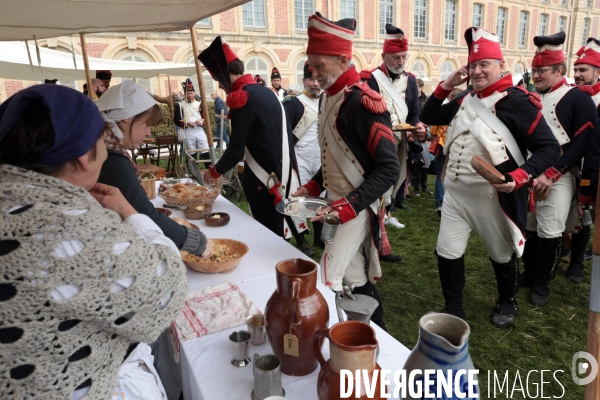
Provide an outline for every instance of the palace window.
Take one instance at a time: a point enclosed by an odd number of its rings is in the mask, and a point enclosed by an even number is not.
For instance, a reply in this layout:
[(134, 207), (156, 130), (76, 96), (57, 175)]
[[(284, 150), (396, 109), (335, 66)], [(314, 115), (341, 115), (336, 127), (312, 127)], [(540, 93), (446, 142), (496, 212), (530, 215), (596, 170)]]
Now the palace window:
[(340, 0), (340, 18), (343, 19), (350, 18), (354, 19), (356, 16), (356, 0)]
[(296, 73), (296, 83), (302, 85), (303, 85), (304, 71), (304, 65), (307, 60), (306, 58), (301, 58), (296, 65), (295, 71)]
[(565, 30), (566, 22), (566, 17), (562, 16), (560, 16), (558, 20), (558, 32), (564, 31)]
[(454, 71), (456, 69), (455, 68), (452, 62), (448, 61), (446, 61), (442, 64), (441, 71), (441, 80), (443, 80), (447, 79), (448, 75)]
[(542, 13), (540, 16), (540, 24), (539, 28), (538, 35), (542, 36), (546, 36), (548, 33), (548, 14)]
[(314, 7), (313, 0), (294, 0), (295, 20), (295, 28), (299, 30), (306, 30), (309, 16), (313, 14)]
[(474, 5), (473, 3), (473, 15), (472, 26), (474, 27), (478, 27), (482, 26), (483, 14), (483, 6), (484, 5), (475, 3)]
[[(144, 57), (138, 54), (134, 53), (124, 55), (119, 59), (123, 61), (144, 62), (149, 61)], [(137, 79), (137, 83), (145, 89), (154, 94), (153, 88), (152, 81), (151, 79)], [(127, 80), (134, 80), (131, 78), (121, 78), (121, 82)]]
[(589, 36), (590, 20), (590, 18), (585, 18), (584, 21), (583, 32), (582, 36), (582, 40), (581, 44), (583, 47), (586, 43)]
[(253, 1), (246, 3), (242, 5), (243, 21), (244, 27), (253, 27), (262, 28), (266, 27), (265, 10), (265, 4), (264, 0), (253, 0)]
[(258, 57), (250, 57), (245, 63), (245, 73), (249, 74), (253, 77), (256, 75), (260, 75), (268, 84), (270, 81), (270, 73), (267, 64), (262, 58)]
[(528, 14), (529, 13), (525, 11), (521, 11), (520, 14), (519, 28), (518, 35), (518, 46), (526, 46), (527, 34)]
[(423, 39), (426, 38), (426, 29), (427, 7), (427, 0), (415, 0), (414, 28), (414, 37)]
[(418, 60), (413, 63), (410, 71), (418, 78), (427, 78), (426, 73), (426, 69), (425, 64), (421, 61)]
[(445, 28), (445, 32), (444, 39), (450, 41), (456, 41), (456, 0), (446, 0), (446, 7)]
[(513, 69), (513, 74), (516, 75), (523, 75), (524, 73), (524, 68), (522, 63), (517, 63)]
[(380, 0), (380, 34), (383, 35), (386, 33), (385, 26), (388, 23), (393, 24), (394, 4), (393, 0)]
[(506, 44), (506, 23), (507, 9), (502, 7), (498, 8), (497, 20), (496, 31), (497, 34), (499, 39), (499, 43), (502, 45)]

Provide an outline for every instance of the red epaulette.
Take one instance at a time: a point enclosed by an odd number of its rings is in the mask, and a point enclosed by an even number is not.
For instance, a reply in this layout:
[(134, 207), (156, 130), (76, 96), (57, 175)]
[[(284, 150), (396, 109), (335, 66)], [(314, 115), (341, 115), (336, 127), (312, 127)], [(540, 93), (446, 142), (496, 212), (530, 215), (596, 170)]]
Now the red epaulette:
[(593, 86), (588, 85), (584, 85), (582, 86), (578, 86), (578, 89), (583, 92), (587, 93), (591, 96), (595, 95), (594, 91), (592, 87)]
[(370, 88), (366, 82), (355, 82), (351, 87), (356, 87), (362, 91), (361, 96), (361, 104), (368, 110), (373, 113), (377, 114), (381, 114), (387, 111), (387, 105), (385, 101), (381, 95), (376, 91)]
[(533, 104), (540, 110), (542, 109), (542, 104), (540, 96), (536, 93), (530, 92), (526, 89), (520, 86), (514, 86), (518, 89), (522, 91), (529, 96), (529, 101)]
[(376, 69), (371, 69), (373, 70), (364, 70), (359, 73), (360, 78), (363, 80), (368, 80), (372, 78), (372, 72)]
[(243, 107), (247, 103), (248, 99), (248, 93), (241, 88), (233, 92), (228, 95), (226, 100), (227, 106), (231, 109), (235, 109)]

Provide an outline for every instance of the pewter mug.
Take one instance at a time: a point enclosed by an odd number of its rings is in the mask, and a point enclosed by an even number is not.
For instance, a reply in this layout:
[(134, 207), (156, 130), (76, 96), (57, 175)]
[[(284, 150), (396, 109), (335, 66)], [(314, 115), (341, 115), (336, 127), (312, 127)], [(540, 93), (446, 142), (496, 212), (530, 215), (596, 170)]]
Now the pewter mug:
[(282, 386), (281, 371), (281, 362), (277, 356), (270, 354), (261, 356), (255, 352), (254, 357), (253, 373), (254, 377), (254, 389), (252, 393), (252, 400), (262, 400), (272, 396), (281, 396), (285, 394)]
[(232, 357), (231, 364), (236, 367), (244, 367), (249, 364), (251, 360), (249, 356), (248, 345), (250, 338), (250, 334), (248, 331), (240, 330), (232, 333), (229, 337), (232, 344)]
[(345, 320), (342, 310), (346, 313), (347, 320), (354, 320), (369, 324), (372, 316), (378, 306), (378, 302), (371, 297), (364, 295), (338, 292), (335, 297), (338, 316), (339, 321), (342, 322)]
[(340, 217), (333, 215), (326, 215), (323, 221), (323, 226), (321, 234), (321, 239), (325, 242), (329, 243), (333, 241), (335, 237), (338, 227), (341, 223)]
[(255, 314), (246, 318), (246, 322), (247, 328), (251, 335), (250, 343), (254, 345), (261, 345), (265, 343), (266, 339), (266, 329), (264, 315), (262, 314)]

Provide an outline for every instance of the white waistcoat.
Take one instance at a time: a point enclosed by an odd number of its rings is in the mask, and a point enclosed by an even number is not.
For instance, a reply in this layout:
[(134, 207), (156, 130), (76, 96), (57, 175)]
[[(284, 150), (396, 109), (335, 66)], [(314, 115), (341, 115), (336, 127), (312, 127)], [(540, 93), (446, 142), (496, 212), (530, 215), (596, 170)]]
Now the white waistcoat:
[[(391, 96), (388, 92), (383, 85), (379, 85), (380, 93), (384, 99), (391, 117), (392, 126), (398, 125), (406, 122), (407, 115), (404, 115), (394, 103)], [(407, 75), (403, 73), (396, 80), (392, 81), (390, 77), (386, 76), (386, 77), (397, 91), (402, 101), (405, 101), (406, 92), (408, 79)]]
[[(310, 98), (304, 94), (302, 94), (296, 97), (304, 106), (304, 114), (292, 132), (298, 140), (295, 147), (304, 147), (318, 139), (318, 112), (313, 109), (318, 110), (318, 105), (319, 99)], [(310, 101), (313, 104), (309, 104)]]
[(548, 125), (552, 131), (555, 137), (561, 146), (570, 141), (569, 136), (558, 120), (556, 114), (556, 106), (568, 91), (574, 89), (574, 87), (564, 85), (559, 88), (549, 93), (544, 94), (540, 94), (542, 102), (542, 113)]
[(199, 110), (200, 104), (201, 106), (200, 102), (195, 101), (191, 103), (190, 103), (186, 101), (183, 101), (179, 104), (181, 104), (183, 113), (183, 121), (187, 123), (191, 119), (189, 118), (194, 117), (199, 121), (202, 119)]
[[(466, 183), (486, 182), (472, 167), (470, 162), (473, 155), (477, 155), (493, 165), (498, 165), (501, 161), (508, 160), (508, 155), (503, 141), (500, 136), (491, 129), (476, 113), (471, 103), (475, 99), (469, 94), (464, 98), (459, 110), (448, 127), (444, 152), (449, 157), (446, 169), (446, 174), (451, 180), (459, 179)], [(508, 92), (497, 92), (481, 100), (484, 106), (493, 111), (495, 104), (501, 99), (506, 96)]]

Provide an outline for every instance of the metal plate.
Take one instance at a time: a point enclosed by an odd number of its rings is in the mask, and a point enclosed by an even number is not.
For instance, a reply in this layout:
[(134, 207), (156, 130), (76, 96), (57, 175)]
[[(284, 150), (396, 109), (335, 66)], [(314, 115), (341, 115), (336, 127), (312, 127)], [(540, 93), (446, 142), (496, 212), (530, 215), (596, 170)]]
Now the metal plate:
[(280, 202), (276, 205), (276, 209), (278, 212), (288, 216), (300, 218), (310, 218), (316, 216), (316, 212), (331, 206), (328, 202), (321, 198), (317, 197), (290, 197)]

